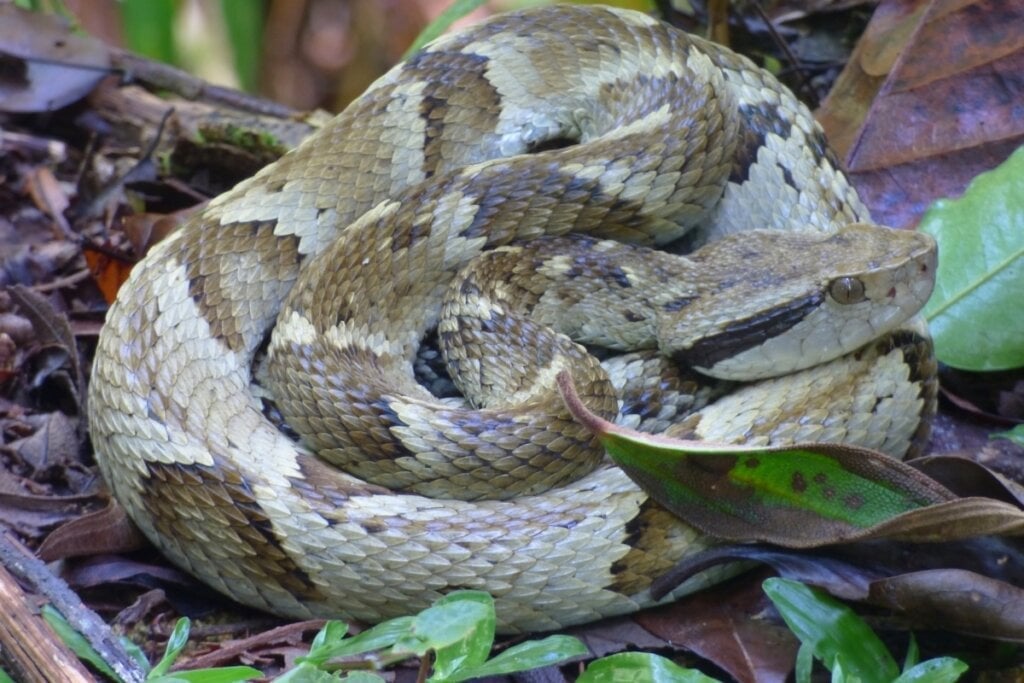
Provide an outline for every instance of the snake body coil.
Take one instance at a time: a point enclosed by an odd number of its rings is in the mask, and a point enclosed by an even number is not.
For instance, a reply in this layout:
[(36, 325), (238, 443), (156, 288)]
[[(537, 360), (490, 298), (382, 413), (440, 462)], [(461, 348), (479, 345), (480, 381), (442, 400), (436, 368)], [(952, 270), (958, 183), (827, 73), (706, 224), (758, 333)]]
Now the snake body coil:
[[(606, 465), (552, 490), (505, 500), (462, 501), (396, 493), (339, 471), (322, 458), (345, 460), (352, 450), (411, 470), (467, 443), (482, 452), (522, 451), (528, 464), (546, 467), (556, 440), (591, 441), (570, 419), (556, 420), (555, 431), (509, 443), (526, 429), (467, 410), (443, 425), (421, 389), (410, 385), (404, 399), (392, 383), (411, 375), (410, 360), (424, 330), (437, 323), (442, 297), (457, 272), (485, 249), (546, 235), (577, 234), (662, 245), (698, 227), (704, 242), (752, 228), (837, 232), (868, 214), (827, 151), (820, 130), (791, 93), (743, 58), (634, 12), (595, 7), (551, 7), (503, 15), (436, 42), (377, 81), (366, 94), (303, 145), (217, 200), (140, 262), (112, 306), (97, 349), (90, 389), (90, 427), (101, 470), (134, 521), (174, 562), (242, 603), (292, 617), (331, 616), (375, 621), (416, 611), (456, 588), (491, 591), (504, 630), (544, 630), (635, 610), (649, 603), (650, 580), (707, 541), (652, 502), (619, 469)], [(814, 438), (859, 443), (901, 455), (925, 436), (934, 398), (927, 333), (914, 324), (833, 362), (740, 390), (672, 429), (707, 438), (779, 441)], [(911, 279), (931, 266), (933, 247), (921, 237), (898, 282), (845, 276), (830, 281), (828, 296), (849, 303), (871, 298), (926, 297), (929, 287)], [(720, 336), (688, 356), (710, 366), (753, 355), (777, 358), (772, 344), (729, 346), (742, 327), (768, 338), (782, 323), (742, 311), (747, 293), (734, 320), (714, 324)], [(268, 422), (252, 389), (252, 360), (277, 318), (270, 356), (281, 356), (274, 393), (304, 436), (299, 446)], [(782, 317), (794, 328), (809, 320), (827, 296), (807, 294)], [(306, 372), (324, 364), (314, 346), (334, 361), (328, 377)], [(306, 284), (312, 271), (333, 271), (327, 285)], [(659, 303), (663, 311), (691, 304), (688, 296)], [(540, 266), (571, 272), (565, 256)], [(785, 288), (767, 274), (756, 290)], [(289, 389), (299, 369), (312, 379)], [(616, 271), (615, 280), (634, 285), (627, 271)], [(327, 442), (321, 458), (306, 449)]]

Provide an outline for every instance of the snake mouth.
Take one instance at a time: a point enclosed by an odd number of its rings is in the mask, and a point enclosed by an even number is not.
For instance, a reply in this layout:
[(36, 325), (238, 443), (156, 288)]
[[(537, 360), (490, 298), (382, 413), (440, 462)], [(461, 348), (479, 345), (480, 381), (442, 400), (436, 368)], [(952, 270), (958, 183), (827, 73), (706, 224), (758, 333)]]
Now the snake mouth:
[(766, 341), (787, 332), (821, 306), (825, 297), (820, 290), (778, 306), (761, 311), (752, 316), (734, 321), (718, 333), (704, 337), (687, 348), (674, 351), (671, 358), (677, 363), (711, 373), (716, 365), (756, 348)]

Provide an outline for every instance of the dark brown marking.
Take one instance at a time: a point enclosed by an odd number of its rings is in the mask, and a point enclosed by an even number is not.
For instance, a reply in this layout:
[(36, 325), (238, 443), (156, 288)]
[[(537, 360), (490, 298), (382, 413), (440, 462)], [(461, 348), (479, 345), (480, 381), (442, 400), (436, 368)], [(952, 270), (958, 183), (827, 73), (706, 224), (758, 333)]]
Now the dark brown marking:
[(677, 312), (682, 310), (699, 298), (694, 296), (692, 297), (681, 297), (668, 302), (662, 305), (662, 309), (666, 312)]
[(844, 503), (847, 507), (854, 510), (858, 510), (864, 506), (865, 500), (861, 495), (853, 493), (845, 496)]
[(675, 361), (692, 367), (711, 368), (719, 362), (743, 352), (787, 331), (813, 311), (823, 302), (825, 296), (820, 292), (812, 292), (806, 296), (730, 324), (719, 333), (707, 337), (699, 341), (689, 348), (678, 351), (673, 357)]
[(757, 458), (750, 457), (744, 463), (747, 468), (752, 469), (757, 468), (760, 464), (760, 460)]
[(800, 472), (795, 472), (792, 477), (791, 485), (793, 490), (798, 493), (802, 493), (807, 490), (808, 484), (804, 475)]
[(729, 179), (732, 182), (740, 184), (748, 180), (750, 168), (757, 162), (758, 152), (765, 144), (767, 134), (774, 133), (785, 139), (792, 133), (792, 123), (780, 115), (778, 107), (766, 102), (742, 104), (738, 109), (742, 122), (740, 129), (740, 137)]
[(817, 484), (822, 485), (826, 484), (828, 480), (828, 476), (824, 473), (819, 472), (813, 476), (812, 480)]
[[(486, 69), (489, 59), (480, 55), (442, 51), (420, 53), (409, 60), (405, 67), (411, 78), (425, 82), (419, 114), (425, 123), (423, 147), (424, 161), (423, 174), (428, 179), (442, 170), (446, 155), (444, 146), (470, 134), (493, 130), (500, 114), (501, 96), (486, 77)], [(473, 130), (467, 131), (466, 120), (473, 120)], [(473, 116), (467, 116), (467, 112), (473, 112)]]
[(189, 229), (177, 261), (185, 266), (190, 296), (198, 307), (202, 316), (210, 325), (212, 336), (221, 340), (232, 350), (237, 351), (258, 344), (264, 333), (264, 322), (238, 317), (238, 310), (276, 311), (279, 300), (297, 273), (301, 259), (298, 250), (298, 239), (293, 236), (277, 236), (273, 234), (275, 221), (237, 223), (222, 226), (211, 222), (200, 229)]
[(665, 556), (664, 548), (670, 535), (679, 527), (674, 522), (673, 516), (652, 500), (648, 498), (641, 506), (637, 515), (626, 524), (626, 544), (631, 548), (622, 558), (612, 563), (610, 571), (614, 579), (608, 588), (623, 594), (630, 595), (646, 590), (650, 585), (652, 578), (663, 574), (674, 565), (673, 561)]
[(633, 322), (635, 323), (644, 321), (647, 318), (641, 314), (631, 310), (623, 311), (623, 317), (629, 322)]
[[(189, 563), (208, 572), (221, 565), (231, 568), (219, 577), (227, 584), (237, 582), (239, 573), (254, 584), (277, 584), (304, 602), (320, 602), (326, 599), (320, 588), (288, 555), (268, 516), (260, 506), (253, 493), (251, 485), (238, 470), (218, 459), (214, 467), (147, 462), (146, 484), (140, 491), (141, 502), (151, 517), (158, 532), (168, 545), (172, 555), (183, 555)], [(204, 552), (208, 547), (211, 551), (208, 558)]]

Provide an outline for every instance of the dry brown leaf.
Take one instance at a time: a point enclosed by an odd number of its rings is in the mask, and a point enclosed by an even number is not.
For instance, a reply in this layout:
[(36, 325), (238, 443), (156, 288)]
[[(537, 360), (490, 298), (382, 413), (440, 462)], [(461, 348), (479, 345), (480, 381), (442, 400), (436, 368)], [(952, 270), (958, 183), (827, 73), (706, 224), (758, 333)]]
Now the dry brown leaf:
[(878, 221), (900, 227), (914, 226), (927, 206), (937, 198), (958, 195), (974, 176), (1003, 162), (1024, 140), (1024, 82), (1020, 77), (1024, 70), (1024, 5), (993, 0), (889, 0), (882, 3), (819, 117), (830, 139), (844, 161), (852, 179)]
[(675, 646), (689, 650), (712, 662), (742, 683), (785, 681), (792, 670), (799, 644), (797, 640), (784, 625), (766, 620), (763, 615), (771, 606), (760, 584), (771, 573), (763, 571), (689, 596), (667, 607), (640, 613), (634, 618), (641, 626)]
[(50, 533), (38, 549), (38, 557), (48, 562), (73, 557), (130, 552), (145, 547), (146, 542), (140, 531), (130, 522), (123, 508), (111, 499), (104, 508), (70, 520)]
[(869, 601), (905, 613), (914, 624), (926, 627), (942, 624), (943, 628), (961, 633), (1016, 642), (1024, 642), (1024, 589), (968, 571), (953, 569), (939, 569), (905, 574), (875, 581), (870, 588)]

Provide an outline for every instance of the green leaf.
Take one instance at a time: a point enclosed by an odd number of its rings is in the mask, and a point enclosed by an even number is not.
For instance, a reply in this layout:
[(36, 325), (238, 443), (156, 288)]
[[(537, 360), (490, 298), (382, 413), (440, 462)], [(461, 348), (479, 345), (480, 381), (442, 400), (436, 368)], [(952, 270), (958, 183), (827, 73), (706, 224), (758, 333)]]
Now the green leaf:
[(79, 632), (75, 630), (63, 615), (55, 608), (48, 604), (42, 607), (41, 615), (46, 622), (78, 658), (89, 663), (110, 680), (117, 681), (121, 680), (103, 658)]
[(1008, 431), (990, 434), (991, 438), (1006, 439), (1011, 441), (1021, 446), (1024, 446), (1024, 424), (1020, 424)]
[(371, 672), (363, 671), (353, 671), (342, 677), (341, 680), (350, 683), (383, 683), (386, 679), (379, 675)]
[(150, 673), (150, 678), (157, 678), (165, 674), (187, 644), (191, 623), (188, 617), (183, 617), (178, 619), (166, 645), (165, 653), (159, 662), (155, 665)]
[(920, 657), (919, 648), (915, 637), (913, 633), (909, 633), (909, 642), (902, 669), (906, 671), (917, 665)]
[(562, 663), (570, 659), (587, 655), (589, 651), (578, 638), (562, 635), (555, 635), (539, 640), (533, 640), (521, 643), (508, 649), (479, 666), (460, 668), (446, 680), (452, 683), (477, 678), (510, 674)]
[(0, 683), (15, 683), (14, 679), (10, 677), (10, 675), (4, 670), (0, 667)]
[(274, 679), (275, 683), (336, 683), (340, 679), (335, 675), (327, 672), (314, 665), (307, 662), (303, 662)]
[(434, 652), (433, 674), (428, 680), (438, 682), (453, 679), (458, 669), (478, 667), (485, 662), (493, 644), (496, 628), (496, 617), (492, 598), (488, 593), (479, 591), (457, 591), (438, 600), (429, 608), (416, 615), (408, 638), (396, 643), (395, 651), (404, 647), (422, 656), (428, 649)]
[(128, 46), (132, 51), (169, 64), (177, 63), (177, 53), (174, 40), (174, 27), (179, 3), (175, 0), (121, 0), (120, 5), (124, 33)]
[(320, 649), (326, 646), (330, 646), (343, 640), (348, 631), (348, 624), (344, 622), (331, 620), (327, 622), (321, 630), (315, 636), (310, 646), (309, 656), (311, 656)]
[(567, 371), (556, 378), (564, 400), (577, 421), (594, 431), (612, 459), (653, 498), (693, 526), (719, 538), (743, 541), (765, 541), (790, 547), (806, 547), (855, 537), (904, 513), (955, 499), (952, 493), (917, 470), (880, 453), (836, 444), (800, 444), (783, 448), (731, 446), (678, 440), (636, 432), (607, 422), (586, 409), (577, 396)]
[(238, 681), (246, 681), (263, 677), (263, 673), (255, 668), (244, 666), (224, 667), (176, 671), (165, 675), (154, 677), (147, 677), (148, 683), (234, 683)]
[(667, 658), (648, 653), (630, 652), (616, 654), (596, 660), (589, 665), (581, 676), (577, 679), (577, 683), (717, 683), (717, 679), (711, 678), (695, 670), (682, 668)]
[(958, 680), (969, 667), (965, 662), (951, 657), (941, 657), (922, 662), (901, 674), (893, 683), (952, 683)]
[[(389, 647), (408, 634), (414, 617), (401, 617), (384, 622), (353, 637), (341, 640), (332, 640), (332, 636), (326, 636), (318, 647), (312, 649), (307, 655), (297, 658), (298, 663), (307, 663), (318, 666), (331, 659), (359, 654)], [(314, 642), (321, 637), (319, 633)], [(325, 629), (330, 628), (330, 623)], [(334, 636), (338, 635), (336, 630)]]
[(137, 664), (142, 671), (150, 672), (151, 666), (149, 660), (142, 648), (126, 637), (120, 635), (119, 641), (125, 651)]
[(937, 358), (950, 366), (975, 371), (999, 370), (1024, 366), (1024, 316), (1014, 314), (1020, 307), (1021, 293), (1024, 289), (1024, 148), (1020, 148), (999, 167), (976, 177), (959, 200), (937, 200), (922, 218), (920, 229), (934, 236), (939, 244), (939, 262), (934, 293), (923, 311), (933, 333)]
[(810, 644), (802, 642), (798, 650), (796, 659), (794, 676), (796, 683), (811, 683), (811, 676), (813, 668), (813, 660), (814, 652), (813, 648)]
[(262, 42), (257, 38), (263, 36), (265, 7), (264, 3), (251, 0), (221, 0), (221, 9), (224, 19), (232, 54), (235, 71), (243, 90), (254, 93), (258, 83), (258, 75)]
[(420, 50), (428, 43), (441, 35), (455, 22), (484, 4), (485, 0), (455, 0), (435, 19), (424, 29), (402, 56), (403, 61)]
[(873, 631), (850, 609), (822, 592), (795, 581), (778, 578), (765, 580), (763, 588), (789, 627), (802, 642), (812, 646), (816, 657), (831, 671), (835, 668), (837, 657), (842, 656), (842, 667), (848, 680), (853, 676), (867, 683), (888, 683), (899, 675), (897, 664)]

